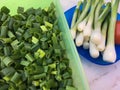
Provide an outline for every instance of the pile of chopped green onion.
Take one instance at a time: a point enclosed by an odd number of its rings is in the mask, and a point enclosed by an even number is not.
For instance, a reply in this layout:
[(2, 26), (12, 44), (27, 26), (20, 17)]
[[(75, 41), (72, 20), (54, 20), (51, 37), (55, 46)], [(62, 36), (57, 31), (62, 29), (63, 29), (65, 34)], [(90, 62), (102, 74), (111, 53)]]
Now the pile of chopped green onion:
[(37, 8), (39, 9), (30, 8), (25, 11), (24, 12), (24, 8), (20, 7), (18, 7), (17, 14), (13, 16), (9, 15), (10, 11), (7, 7), (3, 6), (0, 11), (0, 90), (77, 90), (73, 85), (72, 72), (71, 68), (69, 66), (69, 59), (67, 58), (65, 46), (62, 38), (62, 34), (60, 30), (59, 29), (57, 19), (55, 13), (55, 8), (53, 4), (51, 4), (49, 8), (45, 9)]
[[(71, 29), (71, 34), (74, 40), (75, 40), (76, 46), (81, 47), (79, 46), (83, 46), (84, 49), (89, 49), (89, 54), (90, 52), (91, 57), (96, 58), (98, 58), (100, 54), (101, 53), (102, 53), (104, 62), (105, 61), (110, 62), (112, 63), (116, 61), (115, 41), (114, 36), (115, 38), (115, 27), (117, 16), (117, 12), (120, 0), (111, 0), (111, 2), (109, 2), (105, 3), (104, 0), (80, 0), (77, 5), (74, 12), (72, 20)], [(82, 10), (79, 9), (82, 4)]]

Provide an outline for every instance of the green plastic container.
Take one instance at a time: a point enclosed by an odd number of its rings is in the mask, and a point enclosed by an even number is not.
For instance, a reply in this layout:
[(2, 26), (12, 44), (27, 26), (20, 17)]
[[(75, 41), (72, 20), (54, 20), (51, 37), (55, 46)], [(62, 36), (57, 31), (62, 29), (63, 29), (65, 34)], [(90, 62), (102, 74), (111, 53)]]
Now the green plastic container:
[(85, 76), (83, 68), (81, 63), (80, 58), (78, 54), (75, 46), (70, 33), (69, 30), (69, 28), (66, 20), (61, 6), (59, 0), (0, 0), (0, 9), (2, 6), (6, 6), (11, 10), (11, 14), (13, 15), (16, 14), (18, 6), (21, 6), (25, 8), (26, 9), (32, 7), (37, 8), (39, 7), (44, 8), (49, 6), (52, 1), (55, 3), (56, 9), (56, 13), (58, 18), (59, 24), (60, 27), (63, 33), (63, 37), (67, 50), (67, 54), (70, 60), (70, 66), (72, 70), (73, 74), (72, 77), (73, 75), (74, 84), (77, 89), (78, 87), (78, 90), (90, 90), (88, 84), (87, 80)]

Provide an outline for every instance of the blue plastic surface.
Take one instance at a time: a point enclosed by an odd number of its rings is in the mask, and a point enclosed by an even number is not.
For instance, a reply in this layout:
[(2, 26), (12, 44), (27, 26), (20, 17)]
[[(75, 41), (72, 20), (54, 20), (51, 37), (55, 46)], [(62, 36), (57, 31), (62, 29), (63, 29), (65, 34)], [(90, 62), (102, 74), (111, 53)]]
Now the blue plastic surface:
[[(111, 63), (103, 61), (101, 53), (99, 57), (95, 59), (90, 56), (89, 51), (90, 50), (87, 50), (83, 49), (82, 45), (81, 47), (76, 47), (79, 54), (81, 55), (88, 60), (96, 64), (103, 65), (110, 65), (114, 63)], [(65, 12), (65, 16), (67, 20), (69, 27), (70, 27), (73, 15), (75, 8), (75, 6)], [(115, 64), (119, 59), (120, 61), (120, 45), (115, 45), (116, 52), (117, 54), (117, 58)], [(117, 15), (117, 20), (120, 20), (120, 14)], [(82, 8), (81, 6), (80, 9)]]

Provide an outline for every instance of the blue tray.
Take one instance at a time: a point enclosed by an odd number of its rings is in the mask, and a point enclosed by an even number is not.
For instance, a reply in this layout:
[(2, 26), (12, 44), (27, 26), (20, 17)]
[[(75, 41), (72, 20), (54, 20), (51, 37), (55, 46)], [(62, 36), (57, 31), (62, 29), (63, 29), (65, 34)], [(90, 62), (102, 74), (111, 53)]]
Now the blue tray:
[[(90, 56), (89, 51), (90, 50), (87, 50), (83, 49), (82, 45), (81, 47), (76, 47), (79, 54), (81, 55), (88, 60), (96, 64), (103, 65), (110, 65), (114, 63), (111, 63), (103, 61), (101, 53), (99, 57), (95, 59)], [(65, 12), (65, 16), (67, 20), (69, 27), (70, 27), (73, 15), (75, 8), (75, 6), (71, 8)], [(117, 58), (115, 62), (116, 63), (119, 59), (120, 61), (120, 45), (115, 45), (116, 52), (117, 54)], [(120, 14), (117, 15), (117, 20), (120, 20)], [(81, 6), (80, 9), (82, 8)]]

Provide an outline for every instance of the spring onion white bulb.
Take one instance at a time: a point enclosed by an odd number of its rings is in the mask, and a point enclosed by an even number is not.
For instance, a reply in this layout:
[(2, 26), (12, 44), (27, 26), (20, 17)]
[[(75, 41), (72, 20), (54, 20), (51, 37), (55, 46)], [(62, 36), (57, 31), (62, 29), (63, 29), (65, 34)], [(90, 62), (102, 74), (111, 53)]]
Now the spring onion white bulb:
[(83, 48), (85, 49), (89, 49), (89, 42), (88, 41), (84, 41), (83, 44)]
[(109, 43), (106, 47), (104, 52), (103, 53), (103, 60), (108, 62), (112, 62), (112, 63), (116, 61), (116, 53), (114, 45), (110, 44)]
[(89, 38), (93, 29), (92, 27), (92, 23), (88, 21), (87, 26), (86, 24), (84, 31), (83, 29), (83, 34), (85, 38)]
[(109, 26), (108, 30), (107, 43), (106, 47), (103, 53), (103, 60), (108, 62), (112, 62), (112, 63), (116, 61), (116, 57), (115, 44), (115, 40), (114, 42), (115, 38), (114, 39), (115, 31), (115, 27), (117, 15), (118, 6), (119, 4), (119, 0), (112, 0), (111, 3), (111, 17)]
[(76, 46), (81, 46), (83, 43), (84, 39), (83, 32), (79, 32), (77, 35), (75, 40)]

